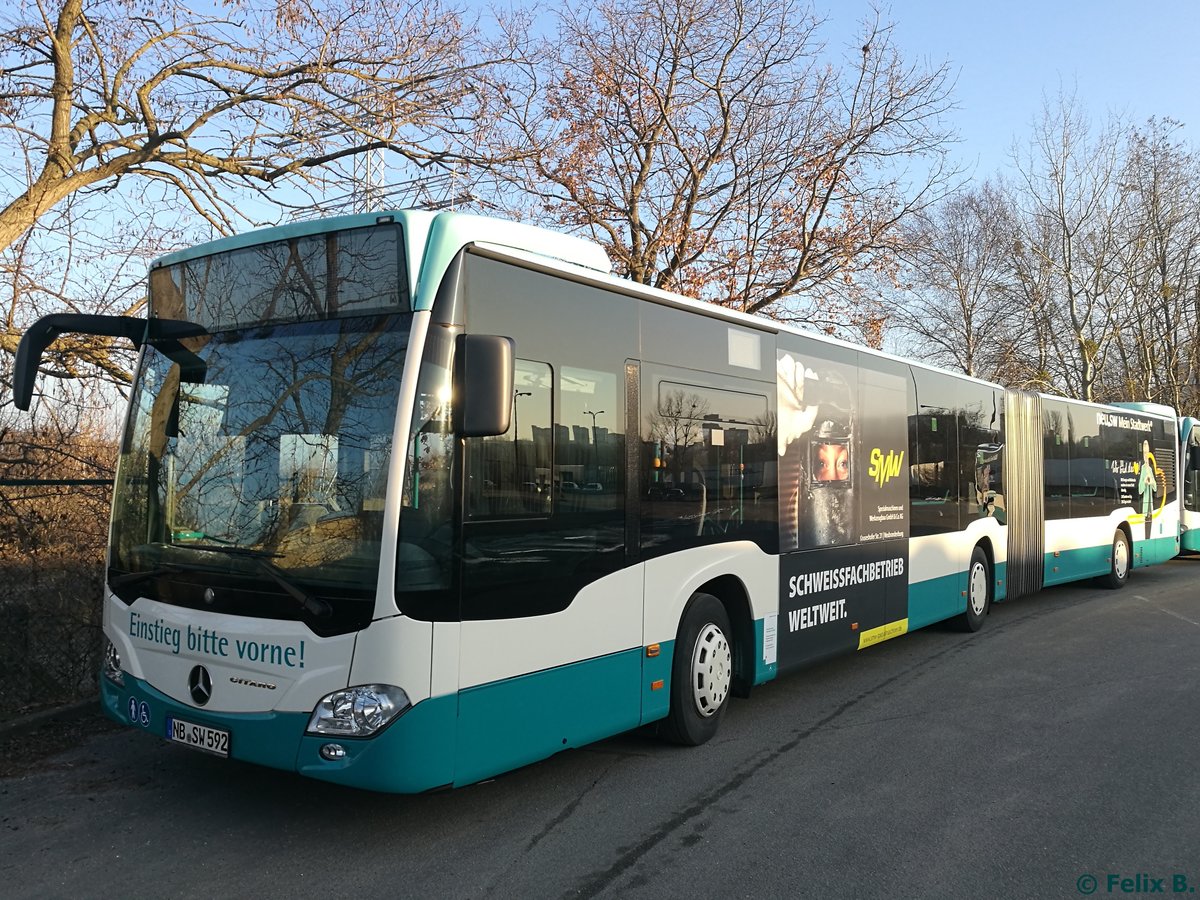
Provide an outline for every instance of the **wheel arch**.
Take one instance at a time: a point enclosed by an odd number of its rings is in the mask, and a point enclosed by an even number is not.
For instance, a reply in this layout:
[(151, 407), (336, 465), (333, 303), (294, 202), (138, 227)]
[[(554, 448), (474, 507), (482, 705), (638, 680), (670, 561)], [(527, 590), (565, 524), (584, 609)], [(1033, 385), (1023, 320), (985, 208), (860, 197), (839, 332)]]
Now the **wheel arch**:
[(699, 585), (692, 594), (707, 593), (717, 598), (725, 609), (734, 632), (730, 637), (730, 644), (733, 649), (733, 695), (744, 698), (748, 696), (754, 681), (755, 671), (756, 637), (748, 590), (741, 579), (731, 574), (724, 574)]
[[(1117, 523), (1117, 530), (1124, 532), (1126, 539), (1129, 543), (1131, 554), (1134, 546), (1132, 530), (1128, 522), (1123, 519)], [(1132, 567), (1132, 559), (1131, 561), (1131, 569)]]
[(988, 566), (989, 582), (989, 594), (994, 601), (997, 595), (997, 568), (995, 548), (991, 536), (983, 536), (976, 543), (975, 547), (983, 551)]
[(1122, 519), (1118, 524), (1116, 530), (1124, 534), (1127, 544), (1129, 559), (1126, 577), (1127, 582), (1137, 564), (1136, 560), (1138, 559), (1133, 536), (1132, 528), (1127, 520)]

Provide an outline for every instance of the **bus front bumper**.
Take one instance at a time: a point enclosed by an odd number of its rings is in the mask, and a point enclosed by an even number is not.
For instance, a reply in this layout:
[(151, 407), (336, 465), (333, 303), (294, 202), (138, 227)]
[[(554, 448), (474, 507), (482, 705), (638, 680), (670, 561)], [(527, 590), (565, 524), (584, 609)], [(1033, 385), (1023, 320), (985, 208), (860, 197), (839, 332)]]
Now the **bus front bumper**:
[[(125, 671), (123, 687), (101, 675), (101, 701), (104, 712), (119, 723), (149, 732), (168, 741), (168, 720), (173, 719), (230, 733), (228, 758), (299, 773), (306, 776), (357, 788), (394, 793), (416, 793), (452, 784), (454, 780), (453, 765), (457, 704), (455, 696), (434, 698), (414, 705), (372, 738), (348, 738), (305, 734), (310, 716), (309, 712), (220, 713), (182, 704)], [(328, 744), (338, 744), (345, 753), (339, 758), (327, 760), (320, 750)]]

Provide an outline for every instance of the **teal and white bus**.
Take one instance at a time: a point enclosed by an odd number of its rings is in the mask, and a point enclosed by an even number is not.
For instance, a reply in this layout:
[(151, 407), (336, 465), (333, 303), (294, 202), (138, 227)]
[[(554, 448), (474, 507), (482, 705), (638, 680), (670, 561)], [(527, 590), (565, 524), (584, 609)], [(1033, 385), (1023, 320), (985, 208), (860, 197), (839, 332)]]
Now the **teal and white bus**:
[(1181, 468), (1181, 552), (1192, 554), (1200, 553), (1200, 420), (1192, 417), (1180, 417), (1179, 422), (1180, 454)]
[(404, 793), (467, 784), (651, 722), (673, 742), (698, 745), (714, 734), (731, 699), (790, 670), (948, 619), (972, 632), (983, 625), (992, 603), (1091, 576), (1118, 588), (1134, 569), (1178, 554), (1176, 416), (1021, 393), (617, 279), (597, 244), (528, 226), (452, 213), (401, 211), (296, 224), (214, 242), (159, 259), (150, 269), (148, 319), (62, 315), (43, 318), (26, 333), (17, 359), (16, 403), (27, 409), (41, 352), (63, 330), (129, 336), (140, 349), (116, 478), (104, 606), (103, 708), (114, 719), (188, 747), (357, 787)]

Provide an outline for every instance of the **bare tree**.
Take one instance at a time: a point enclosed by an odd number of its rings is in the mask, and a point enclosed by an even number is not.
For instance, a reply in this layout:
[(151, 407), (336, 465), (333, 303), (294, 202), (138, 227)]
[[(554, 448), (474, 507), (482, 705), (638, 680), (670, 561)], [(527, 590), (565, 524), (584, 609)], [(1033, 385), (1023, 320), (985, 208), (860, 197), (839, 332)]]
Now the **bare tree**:
[(906, 332), (917, 356), (972, 376), (993, 379), (1003, 377), (1009, 359), (1006, 350), (1018, 317), (1007, 290), (1012, 274), (1012, 222), (1007, 200), (995, 186), (987, 182), (978, 188), (966, 190), (913, 217), (903, 229), (904, 244), (900, 277), (908, 299), (896, 308), (891, 323)]
[[(5, 304), (0, 319), (0, 349), (14, 353), (24, 326), (38, 314), (67, 311), (132, 315), (141, 311), (145, 301), (144, 277), (147, 258), (166, 251), (171, 237), (158, 227), (154, 211), (137, 216), (118, 208), (115, 201), (102, 224), (73, 196), (51, 211), (40, 225), (25, 232), (6, 251), (0, 251), (0, 294)], [(43, 370), (57, 379), (73, 379), (94, 377), (118, 385), (129, 384), (133, 354), (110, 339), (72, 334), (59, 337), (42, 361)], [(0, 387), (11, 388), (7, 367), (0, 374)]]
[(878, 332), (878, 311), (852, 290), (855, 272), (889, 265), (897, 224), (938, 197), (947, 180), (940, 155), (948, 136), (941, 119), (950, 104), (948, 70), (904, 64), (889, 27), (873, 18), (841, 68), (824, 63), (814, 13), (796, 0), (605, 0), (591, 10), (561, 13), (546, 59), (523, 91), (508, 94), (513, 147), (526, 153), (526, 164), (509, 173), (510, 205), (589, 233), (607, 248), (619, 272), (639, 282), (696, 295), (739, 309), (806, 321), (831, 331), (848, 325), (861, 333)]
[[(1062, 343), (1055, 299), (1059, 283), (1059, 273), (1053, 248), (1057, 239), (1057, 231), (1046, 218), (1038, 221), (1015, 224), (1011, 238), (1010, 257), (1011, 274), (1000, 289), (1001, 295), (1018, 319), (1016, 326), (999, 348), (1002, 356), (997, 372), (998, 380), (1011, 386), (1029, 390), (1061, 392), (1065, 383), (1061, 375)], [(1009, 187), (1007, 195), (1014, 217), (1018, 205)]]
[(944, 365), (1017, 387), (1063, 393), (1094, 400), (1146, 400), (1168, 404), (1183, 412), (1195, 412), (1200, 399), (1200, 155), (1181, 138), (1181, 125), (1169, 119), (1152, 119), (1141, 129), (1127, 129), (1116, 118), (1093, 130), (1076, 99), (1062, 96), (1045, 104), (1025, 151), (1015, 154), (1017, 175), (961, 193), (912, 220), (905, 229), (904, 266), (893, 319), (919, 354)]
[[(276, 216), (280, 207), (246, 202), (253, 198), (304, 205), (333, 185), (350, 181), (355, 158), (386, 151), (417, 167), (434, 168), (479, 161), (498, 72), (519, 54), (519, 37), (488, 45), (472, 16), (439, 0), (229, 0), (205, 15), (177, 0), (161, 0), (148, 6), (128, 0), (21, 0), (0, 12), (0, 150), (10, 162), (0, 173), (0, 272), (4, 287), (0, 350), (14, 352), (23, 327), (37, 314), (64, 309), (132, 313), (140, 309), (141, 291), (132, 294), (124, 263), (140, 278), (147, 257), (171, 248), (162, 238), (194, 239), (187, 217), (223, 234), (259, 215)], [(67, 377), (94, 370), (120, 383), (130, 376), (108, 340), (67, 336), (57, 343), (51, 369)], [(102, 235), (107, 266), (87, 268), (76, 252), (88, 238)], [(146, 228), (165, 210), (174, 218), (165, 228)]]
[(425, 165), (461, 157), (487, 112), (489, 63), (470, 21), (460, 12), (435, 2), (364, 0), (236, 0), (226, 5), (230, 18), (200, 15), (175, 0), (165, 0), (146, 17), (140, 5), (124, 0), (28, 0), (6, 15), (0, 41), (0, 141), (24, 166), (10, 169), (9, 198), (0, 211), (0, 249), (8, 247), (65, 197), (79, 191), (106, 190), (130, 176), (165, 183), (198, 214), (222, 232), (241, 218), (229, 190), (319, 179), (326, 166), (379, 146)]
[(1054, 275), (1053, 289), (1045, 302), (1053, 320), (1047, 335), (1056, 354), (1049, 361), (1059, 363), (1054, 374), (1064, 390), (1081, 399), (1096, 400), (1097, 379), (1115, 337), (1119, 294), (1115, 286), (1116, 266), (1125, 236), (1116, 225), (1122, 217), (1123, 192), (1119, 189), (1121, 144), (1125, 132), (1119, 121), (1112, 118), (1103, 129), (1095, 132), (1075, 97), (1060, 95), (1055, 101), (1046, 103), (1026, 150), (1016, 155), (1017, 180), (1015, 191), (1022, 250), (1037, 256), (1036, 266), (1047, 267)]
[(1179, 408), (1196, 409), (1198, 361), (1197, 303), (1200, 299), (1200, 159), (1177, 138), (1181, 126), (1170, 120), (1151, 120), (1144, 129), (1131, 134), (1126, 148), (1121, 187), (1128, 200), (1123, 225), (1128, 235), (1117, 269), (1124, 299), (1117, 317), (1116, 357), (1120, 367), (1108, 377), (1109, 392), (1121, 399), (1157, 401)]

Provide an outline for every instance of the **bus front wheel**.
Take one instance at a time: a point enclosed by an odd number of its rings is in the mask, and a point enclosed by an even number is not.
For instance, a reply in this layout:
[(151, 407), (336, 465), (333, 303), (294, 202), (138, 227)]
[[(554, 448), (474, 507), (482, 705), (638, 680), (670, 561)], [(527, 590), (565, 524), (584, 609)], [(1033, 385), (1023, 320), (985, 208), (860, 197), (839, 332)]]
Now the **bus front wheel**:
[(730, 642), (732, 631), (727, 612), (719, 600), (710, 594), (697, 593), (689, 600), (681, 620), (673, 654), (670, 709), (660, 733), (668, 741), (687, 746), (695, 746), (705, 743), (716, 733), (727, 706), (732, 685), (733, 669), (732, 648)]
[(1114, 535), (1110, 558), (1110, 570), (1107, 576), (1102, 576), (1101, 580), (1104, 585), (1111, 589), (1118, 589), (1124, 586), (1129, 577), (1131, 561), (1131, 554), (1129, 538), (1123, 529), (1118, 529)]

